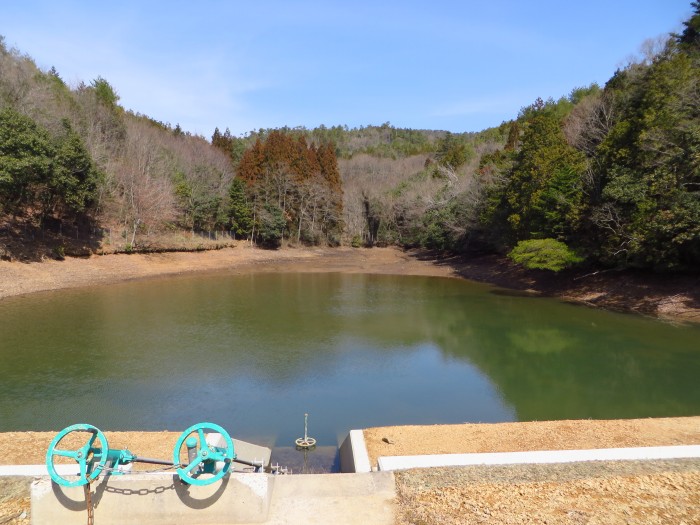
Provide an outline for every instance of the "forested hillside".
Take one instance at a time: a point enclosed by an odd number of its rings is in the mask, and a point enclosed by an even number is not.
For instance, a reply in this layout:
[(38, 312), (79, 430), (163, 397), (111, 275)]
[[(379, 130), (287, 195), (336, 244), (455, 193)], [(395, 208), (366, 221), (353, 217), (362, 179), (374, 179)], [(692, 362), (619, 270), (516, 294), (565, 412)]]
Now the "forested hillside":
[(58, 257), (66, 250), (83, 253), (100, 248), (129, 251), (146, 242), (152, 233), (175, 229), (209, 230), (226, 222), (226, 202), (234, 171), (231, 160), (201, 137), (193, 136), (144, 116), (125, 111), (120, 105), (117, 91), (103, 77), (70, 88), (55, 70), (45, 72), (38, 69), (31, 58), (5, 46), (0, 39), (0, 236), (6, 256), (12, 256), (12, 252), (23, 245), (34, 245), (40, 253), (43, 242), (49, 245)]
[[(443, 136), (421, 170), (419, 157), (406, 157), (381, 167), (384, 159), (356, 157), (341, 161), (348, 198), (356, 197), (347, 207), (362, 205), (366, 219), (362, 239), (461, 251), (473, 249), (511, 252), (514, 259), (531, 267), (558, 269), (577, 262), (620, 268), (631, 267), (664, 270), (700, 269), (700, 4), (694, 3), (695, 12), (682, 33), (646, 48), (644, 56), (620, 70), (601, 88), (596, 85), (576, 89), (558, 101), (538, 99), (510, 122), (475, 135)], [(356, 234), (353, 216), (348, 216), (349, 233)], [(389, 189), (375, 183), (379, 172)]]
[(508, 122), (478, 133), (401, 129), (390, 126), (260, 129), (239, 138), (215, 128), (211, 140), (121, 108), (117, 90), (102, 78), (69, 87), (55, 70), (41, 71), (30, 58), (0, 43), (0, 256), (13, 257), (15, 246), (42, 245), (58, 257), (64, 252), (125, 251), (184, 245), (191, 248), (234, 238), (276, 248), (282, 244), (371, 246), (392, 244), (471, 253), (489, 251), (505, 253), (528, 267), (557, 270), (579, 262), (599, 267), (698, 270), (700, 261), (700, 4), (693, 3), (694, 12), (681, 33), (647, 48), (643, 56), (617, 71), (605, 85), (576, 88), (561, 100), (537, 100)]
[(496, 182), (487, 190), (487, 201), (481, 213), (482, 232), (495, 245), (512, 246), (518, 242), (551, 238), (565, 243), (590, 261), (604, 265), (661, 269), (698, 268), (700, 263), (700, 39), (700, 4), (694, 3), (696, 12), (681, 35), (675, 35), (636, 63), (616, 72), (604, 87), (574, 90), (568, 98), (559, 101), (537, 102), (522, 111), (518, 119), (512, 123), (509, 144), (502, 150), (481, 159), (481, 174), (488, 174)]

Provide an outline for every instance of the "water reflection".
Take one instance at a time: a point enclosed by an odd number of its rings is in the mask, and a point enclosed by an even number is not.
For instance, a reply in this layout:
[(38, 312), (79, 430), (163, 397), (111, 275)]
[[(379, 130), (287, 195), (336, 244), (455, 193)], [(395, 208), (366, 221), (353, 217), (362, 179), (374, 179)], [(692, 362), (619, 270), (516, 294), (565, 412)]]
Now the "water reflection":
[(89, 422), (106, 429), (180, 429), (205, 419), (221, 424), (237, 437), (284, 447), (303, 434), (303, 413), (311, 413), (311, 434), (322, 444), (334, 444), (348, 429), (379, 425), (578, 418), (601, 418), (687, 415), (700, 413), (698, 327), (674, 327), (640, 318), (577, 307), (546, 299), (498, 294), (486, 286), (449, 279), (323, 274), (265, 274), (241, 276), (205, 276), (124, 284), (94, 289), (37, 295), (0, 302), (0, 360), (3, 364), (0, 386), (0, 430), (57, 429), (75, 422)]
[[(441, 335), (442, 350), (451, 355), (462, 357), (477, 365), (497, 385), (505, 400), (515, 408), (518, 420), (541, 420), (546, 419), (648, 417), (694, 415), (700, 414), (700, 387), (697, 378), (700, 371), (700, 349), (697, 344), (699, 333), (698, 327), (676, 327), (634, 316), (599, 311), (538, 298), (514, 298), (509, 301), (501, 301), (488, 311), (482, 308), (447, 308), (438, 314), (442, 319), (448, 311), (453, 318), (443, 325), (452, 327), (448, 336)], [(462, 327), (468, 325), (469, 343)]]

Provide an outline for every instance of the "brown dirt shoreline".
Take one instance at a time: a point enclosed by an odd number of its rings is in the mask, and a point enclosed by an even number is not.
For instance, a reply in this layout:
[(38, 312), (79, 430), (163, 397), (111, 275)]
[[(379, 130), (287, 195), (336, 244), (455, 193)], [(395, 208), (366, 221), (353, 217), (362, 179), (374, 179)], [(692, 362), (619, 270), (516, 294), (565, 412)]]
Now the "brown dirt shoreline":
[(297, 248), (272, 251), (256, 249), (241, 244), (234, 248), (200, 252), (169, 252), (153, 254), (115, 254), (27, 263), (0, 261), (0, 298), (60, 289), (110, 284), (127, 280), (173, 276), (197, 272), (331, 272), (437, 276), (462, 278), (488, 283), (523, 293), (554, 297), (599, 308), (631, 312), (677, 322), (700, 322), (700, 275), (665, 275), (629, 272), (602, 272), (591, 274), (570, 271), (557, 274), (525, 270), (511, 263), (508, 259), (491, 255), (475, 257), (448, 256), (422, 251), (406, 251), (395, 248), (354, 249), (350, 248)]
[(195, 252), (168, 252), (153, 254), (122, 254), (96, 255), (86, 258), (67, 258), (63, 261), (48, 260), (26, 263), (0, 261), (0, 298), (52, 290), (110, 284), (128, 280), (163, 277), (206, 272), (248, 273), (253, 272), (323, 272), (372, 273), (441, 276), (454, 276), (453, 270), (420, 260), (397, 249), (388, 248), (380, 249), (320, 248), (286, 249), (273, 251), (251, 248), (244, 245), (215, 251)]

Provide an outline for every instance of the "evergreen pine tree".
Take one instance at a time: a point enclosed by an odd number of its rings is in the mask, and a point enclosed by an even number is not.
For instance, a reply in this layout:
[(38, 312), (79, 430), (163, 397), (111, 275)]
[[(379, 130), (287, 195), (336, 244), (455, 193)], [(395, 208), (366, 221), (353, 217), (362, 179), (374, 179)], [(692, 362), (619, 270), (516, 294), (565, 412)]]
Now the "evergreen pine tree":
[(253, 225), (253, 216), (252, 209), (245, 193), (245, 184), (241, 179), (235, 178), (231, 185), (229, 193), (230, 200), (229, 213), (231, 228), (235, 236), (242, 237), (246, 237), (251, 234)]

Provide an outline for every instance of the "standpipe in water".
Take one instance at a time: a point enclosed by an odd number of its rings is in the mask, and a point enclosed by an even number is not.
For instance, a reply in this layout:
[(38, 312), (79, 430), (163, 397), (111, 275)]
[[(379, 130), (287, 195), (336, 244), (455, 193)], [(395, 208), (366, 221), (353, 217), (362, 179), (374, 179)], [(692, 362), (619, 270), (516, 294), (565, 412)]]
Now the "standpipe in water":
[(297, 448), (302, 449), (309, 449), (314, 448), (316, 444), (316, 440), (313, 438), (308, 436), (308, 413), (305, 413), (304, 416), (305, 423), (304, 424), (304, 437), (296, 439), (295, 443), (296, 443)]

